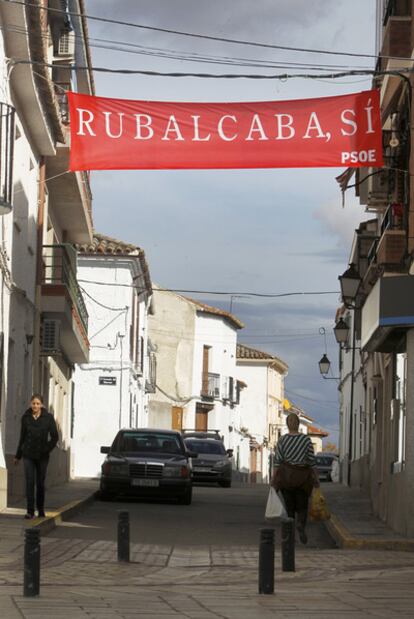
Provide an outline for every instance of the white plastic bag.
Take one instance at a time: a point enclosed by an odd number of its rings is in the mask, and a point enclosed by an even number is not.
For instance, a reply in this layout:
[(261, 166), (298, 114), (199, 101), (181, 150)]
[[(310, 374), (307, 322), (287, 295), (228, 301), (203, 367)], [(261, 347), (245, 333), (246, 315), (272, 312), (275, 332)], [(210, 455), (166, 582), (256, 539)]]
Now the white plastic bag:
[(283, 500), (273, 487), (270, 487), (265, 513), (265, 519), (282, 518), (287, 518), (287, 514)]

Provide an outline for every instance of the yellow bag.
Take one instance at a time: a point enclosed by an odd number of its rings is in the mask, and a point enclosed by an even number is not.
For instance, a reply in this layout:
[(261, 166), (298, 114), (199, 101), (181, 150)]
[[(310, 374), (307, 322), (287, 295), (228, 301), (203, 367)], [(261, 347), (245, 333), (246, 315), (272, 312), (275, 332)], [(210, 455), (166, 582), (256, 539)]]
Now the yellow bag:
[(320, 489), (321, 488), (314, 488), (311, 497), (309, 514), (311, 521), (319, 521), (328, 520), (330, 517), (330, 513), (325, 499)]

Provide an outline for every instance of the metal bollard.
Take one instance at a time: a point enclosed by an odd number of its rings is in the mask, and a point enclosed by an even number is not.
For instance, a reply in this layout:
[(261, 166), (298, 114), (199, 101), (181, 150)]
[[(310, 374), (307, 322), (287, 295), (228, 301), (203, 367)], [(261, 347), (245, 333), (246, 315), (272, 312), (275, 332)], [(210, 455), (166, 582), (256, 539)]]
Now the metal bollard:
[(123, 562), (130, 562), (130, 534), (129, 515), (129, 511), (120, 511), (118, 514), (118, 561)]
[(282, 571), (289, 572), (295, 571), (295, 520), (291, 518), (287, 518), (282, 521), (281, 531), (282, 541)]
[(26, 528), (25, 533), (24, 558), (24, 572), (23, 595), (27, 597), (31, 597), (39, 595), (40, 587), (40, 531), (35, 528)]
[(274, 594), (274, 553), (275, 549), (274, 542), (274, 529), (261, 529), (260, 532), (259, 559), (259, 594)]

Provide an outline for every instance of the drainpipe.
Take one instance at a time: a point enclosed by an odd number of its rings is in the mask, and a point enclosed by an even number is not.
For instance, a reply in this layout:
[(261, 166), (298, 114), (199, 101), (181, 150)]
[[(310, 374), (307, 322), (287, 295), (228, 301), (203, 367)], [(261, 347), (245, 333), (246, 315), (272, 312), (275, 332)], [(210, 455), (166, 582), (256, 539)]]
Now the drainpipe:
[(351, 369), (351, 380), (350, 403), (350, 409), (349, 432), (348, 460), (347, 483), (349, 487), (351, 484), (351, 465), (353, 454), (353, 415), (354, 393), (355, 365), (355, 348), (356, 340), (355, 317), (355, 308), (353, 314), (353, 331), (352, 346)]
[[(37, 251), (36, 274), (35, 305), (34, 331), (33, 350), (33, 392), (42, 392), (41, 378), (39, 370), (40, 350), (41, 296), (41, 286), (43, 274), (43, 230), (45, 214), (46, 194), (45, 182), (46, 180), (46, 165), (44, 157), (42, 156), (39, 163), (39, 184), (38, 201), (37, 224)], [(42, 394), (47, 400), (48, 394)]]

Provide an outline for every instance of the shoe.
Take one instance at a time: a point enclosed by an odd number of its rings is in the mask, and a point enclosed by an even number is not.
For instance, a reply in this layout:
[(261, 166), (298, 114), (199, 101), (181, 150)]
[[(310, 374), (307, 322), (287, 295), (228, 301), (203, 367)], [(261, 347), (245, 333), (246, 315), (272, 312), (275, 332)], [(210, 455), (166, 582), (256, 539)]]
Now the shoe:
[(304, 528), (298, 528), (299, 538), (302, 544), (306, 545), (308, 541), (307, 535)]
[(31, 513), (27, 513), (24, 515), (24, 519), (29, 520), (34, 519), (35, 515)]
[(42, 518), (46, 517), (46, 515), (44, 511), (45, 510), (38, 510), (38, 517)]

